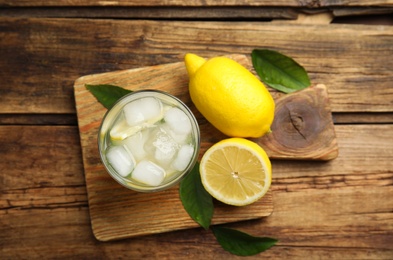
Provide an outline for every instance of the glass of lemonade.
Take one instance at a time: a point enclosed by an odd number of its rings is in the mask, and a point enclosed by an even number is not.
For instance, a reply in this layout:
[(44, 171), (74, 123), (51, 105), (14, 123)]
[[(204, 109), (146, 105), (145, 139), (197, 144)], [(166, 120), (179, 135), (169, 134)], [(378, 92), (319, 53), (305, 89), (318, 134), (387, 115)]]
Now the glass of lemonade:
[(120, 184), (135, 191), (148, 192), (164, 190), (178, 183), (194, 166), (198, 158), (200, 143), (200, 131), (196, 118), (188, 107), (179, 99), (167, 93), (156, 90), (142, 90), (129, 93), (120, 99), (108, 110), (103, 119), (98, 133), (98, 143), (101, 159), (108, 173)]

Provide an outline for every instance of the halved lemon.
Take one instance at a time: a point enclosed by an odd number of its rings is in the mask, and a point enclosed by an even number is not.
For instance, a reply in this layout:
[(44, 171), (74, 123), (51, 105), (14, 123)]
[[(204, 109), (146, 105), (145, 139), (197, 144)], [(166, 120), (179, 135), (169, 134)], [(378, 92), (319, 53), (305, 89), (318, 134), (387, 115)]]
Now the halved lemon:
[(230, 138), (221, 141), (215, 144), (206, 151), (201, 160), (200, 165), (200, 172), (202, 183), (207, 192), (220, 201), (227, 204), (237, 206), (244, 206), (255, 202), (264, 196), (270, 188), (272, 175), (271, 162), (263, 148), (251, 141), (243, 138)]

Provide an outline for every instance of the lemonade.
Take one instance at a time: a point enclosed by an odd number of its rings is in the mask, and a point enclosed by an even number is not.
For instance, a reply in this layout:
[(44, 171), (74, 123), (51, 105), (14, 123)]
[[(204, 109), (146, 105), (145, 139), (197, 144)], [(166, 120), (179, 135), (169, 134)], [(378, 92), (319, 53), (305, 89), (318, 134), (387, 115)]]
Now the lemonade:
[(192, 168), (197, 160), (200, 144), (200, 132), (196, 119), (188, 107), (177, 98), (167, 93), (155, 90), (134, 91), (120, 99), (105, 115), (99, 131), (98, 142), (101, 158), (109, 174), (118, 182), (128, 188), (141, 192), (158, 191), (168, 188), (179, 182)]

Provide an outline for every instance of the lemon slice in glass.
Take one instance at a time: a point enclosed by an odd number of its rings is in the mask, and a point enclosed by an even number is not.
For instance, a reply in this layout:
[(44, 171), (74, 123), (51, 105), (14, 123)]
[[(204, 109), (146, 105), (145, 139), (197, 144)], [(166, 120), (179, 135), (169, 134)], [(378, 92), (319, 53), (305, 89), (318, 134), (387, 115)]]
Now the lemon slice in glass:
[(143, 126), (142, 125), (130, 126), (127, 124), (125, 120), (123, 120), (114, 126), (110, 131), (110, 136), (112, 141), (119, 141), (123, 140), (132, 135), (136, 133), (141, 130), (142, 130)]
[(131, 126), (124, 120), (119, 120), (113, 127), (110, 131), (110, 137), (112, 142), (116, 142), (121, 141), (131, 136), (144, 129), (149, 128), (153, 128), (157, 126), (156, 123), (161, 120), (163, 119), (163, 115), (161, 113), (160, 115), (154, 118), (148, 120), (138, 125)]
[(239, 206), (243, 206), (248, 205), (258, 200), (264, 196), (270, 188), (272, 175), (271, 163), (265, 151), (257, 144), (249, 140), (242, 138), (228, 138), (217, 143), (207, 150), (203, 156), (200, 163), (200, 173), (203, 186), (213, 197), (222, 202), (230, 205)]

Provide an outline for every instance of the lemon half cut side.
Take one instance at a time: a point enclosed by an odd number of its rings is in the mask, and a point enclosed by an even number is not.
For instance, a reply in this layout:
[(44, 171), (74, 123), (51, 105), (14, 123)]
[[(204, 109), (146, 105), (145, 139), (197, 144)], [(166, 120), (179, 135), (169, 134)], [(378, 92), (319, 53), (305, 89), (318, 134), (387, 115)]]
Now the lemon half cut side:
[(255, 202), (264, 196), (270, 188), (272, 175), (271, 162), (263, 148), (251, 141), (243, 138), (230, 138), (221, 141), (215, 144), (205, 152), (200, 163), (200, 172), (202, 183), (207, 192), (211, 194), (216, 199), (226, 204), (237, 206), (244, 206)]

